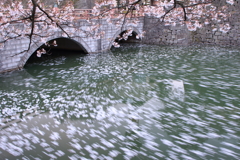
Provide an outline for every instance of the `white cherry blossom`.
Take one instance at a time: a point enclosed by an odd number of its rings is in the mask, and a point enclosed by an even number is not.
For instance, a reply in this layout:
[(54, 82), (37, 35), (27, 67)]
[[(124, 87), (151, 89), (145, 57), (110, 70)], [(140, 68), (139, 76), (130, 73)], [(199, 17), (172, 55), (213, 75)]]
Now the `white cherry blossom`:
[[(151, 1), (131, 0), (121, 0), (120, 7), (116, 0), (96, 0), (95, 5), (91, 12), (91, 17), (88, 17), (88, 22), (93, 25), (86, 29), (80, 28), (76, 31), (85, 35), (95, 38), (101, 38), (105, 33), (99, 30), (100, 24), (94, 24), (92, 20), (103, 19), (109, 23), (121, 29), (125, 22), (129, 24), (137, 25), (136, 20), (131, 17), (136, 16), (152, 16), (158, 18), (159, 22), (165, 25), (170, 25), (174, 26), (178, 24), (183, 25), (184, 23), (190, 31), (194, 31), (209, 24), (217, 24), (217, 26), (213, 27), (213, 31), (218, 30), (225, 33), (229, 31), (230, 25), (223, 22), (232, 15), (227, 10), (228, 6), (233, 5), (235, 0), (225, 0), (227, 5), (220, 7), (215, 7), (211, 0), (190, 0), (186, 1), (184, 0), (180, 1), (170, 0), (158, 0), (155, 6), (148, 5), (144, 2), (149, 2)], [(71, 38), (72, 33), (71, 32), (74, 27), (74, 4), (68, 3), (63, 7), (56, 10), (49, 10), (36, 0), (29, 0), (26, 8), (24, 8), (21, 1), (13, 1), (7, 5), (6, 5), (1, 2), (0, 13), (0, 48), (4, 47), (4, 43), (9, 40), (20, 37), (30, 37), (30, 43), (35, 43), (33, 39), (41, 39), (41, 42), (46, 43), (44, 37), (48, 37), (52, 34), (44, 31), (49, 30), (53, 32), (60, 31), (63, 36)], [(127, 28), (120, 39), (127, 39), (131, 34), (131, 29)], [(37, 11), (32, 20), (32, 10)], [(20, 23), (22, 27), (19, 29)], [(31, 27), (33, 23), (35, 27)], [(136, 36), (140, 38), (140, 35)], [(36, 6), (33, 5), (35, 2)]]

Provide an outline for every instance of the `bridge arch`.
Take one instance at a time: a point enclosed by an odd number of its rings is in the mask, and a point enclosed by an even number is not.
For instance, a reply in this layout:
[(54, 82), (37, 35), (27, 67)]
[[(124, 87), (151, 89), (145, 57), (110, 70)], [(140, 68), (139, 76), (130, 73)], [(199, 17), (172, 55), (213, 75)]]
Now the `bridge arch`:
[(109, 46), (108, 45), (108, 50), (110, 50), (112, 46), (113, 43), (118, 36), (119, 35), (123, 32), (129, 29), (132, 29), (134, 34), (135, 32), (137, 35), (141, 33), (139, 29), (136, 27), (130, 26), (126, 26), (121, 29), (117, 30), (113, 36), (111, 38)]
[[(79, 48), (80, 48), (86, 53), (92, 53), (92, 51), (90, 47), (89, 47), (85, 41), (78, 37), (72, 39), (70, 38), (54, 36), (50, 36), (52, 37), (48, 37), (47, 42), (57, 39), (65, 39), (69, 41), (71, 41), (79, 46)], [(30, 50), (24, 54), (19, 62), (18, 66), (20, 67), (18, 68), (23, 68), (26, 63), (31, 56), (35, 51), (43, 45), (43, 43), (41, 42), (37, 43), (35, 43), (31, 45)], [(71, 49), (70, 47), (69, 49)]]

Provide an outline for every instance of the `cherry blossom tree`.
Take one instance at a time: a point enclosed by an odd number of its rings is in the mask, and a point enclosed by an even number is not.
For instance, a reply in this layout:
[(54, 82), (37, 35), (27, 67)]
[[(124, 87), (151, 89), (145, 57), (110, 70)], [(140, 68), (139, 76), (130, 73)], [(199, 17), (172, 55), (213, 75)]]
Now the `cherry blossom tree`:
[[(85, 36), (91, 36), (94, 38), (100, 38), (105, 32), (98, 32), (100, 25), (93, 19), (103, 19), (123, 29), (123, 26), (130, 23), (137, 24), (138, 19), (134, 17), (143, 16), (152, 16), (158, 18), (158, 23), (162, 23), (165, 25), (184, 25), (191, 31), (195, 31), (207, 24), (212, 24), (213, 30), (219, 30), (222, 32), (228, 32), (230, 25), (223, 23), (231, 14), (227, 10), (229, 6), (234, 4), (234, 0), (220, 0), (226, 2), (221, 6), (217, 6), (215, 5), (219, 0), (96, 0), (95, 5), (91, 13), (93, 15), (86, 20), (93, 25), (85, 30), (81, 30)], [(2, 3), (0, 9), (0, 48), (4, 47), (4, 45), (8, 40), (25, 37), (29, 38), (29, 45), (27, 50), (29, 50), (32, 43), (36, 43), (35, 40), (40, 38), (43, 43), (47, 46), (52, 45), (56, 46), (58, 42), (54, 41), (48, 44), (45, 39), (50, 36), (51, 32), (45, 32), (45, 30), (52, 30), (52, 33), (58, 30), (62, 33), (64, 37), (72, 38), (71, 32), (67, 32), (69, 28), (74, 28), (74, 8), (71, 2), (67, 3), (59, 9), (48, 10), (39, 0), (29, 0), (26, 8), (24, 8), (21, 1), (16, 0), (11, 3), (5, 4)], [(113, 46), (119, 47), (118, 41), (123, 39), (125, 40), (132, 35), (133, 30), (130, 28), (119, 36), (117, 41), (113, 43)], [(39, 49), (37, 53), (39, 57), (46, 52), (44, 49)], [(135, 37), (140, 39), (144, 34), (143, 32)]]
[[(135, 15), (146, 16), (150, 16), (158, 18), (158, 23), (162, 23), (167, 26), (170, 25), (172, 26), (179, 25), (183, 26), (184, 24), (188, 29), (190, 31), (195, 31), (203, 26), (208, 24), (212, 24), (213, 31), (218, 30), (225, 33), (231, 29), (230, 24), (224, 22), (232, 15), (227, 10), (229, 6), (234, 4), (234, 0), (116, 0), (98, 0), (94, 9), (97, 14), (106, 19), (111, 20), (111, 16), (110, 12), (115, 11), (113, 12), (118, 13), (116, 18), (122, 23), (119, 24), (130, 23), (136, 23), (137, 19), (130, 19)], [(132, 31), (130, 27), (123, 35), (118, 37), (119, 40), (125, 39), (126, 40), (128, 36), (132, 35)], [(109, 7), (100, 13), (100, 9), (104, 6), (108, 6)], [(119, 43), (114, 42), (112, 46), (119, 47)], [(137, 38), (141, 37), (144, 35), (137, 35)], [(223, 5), (217, 5), (221, 1)]]
[[(36, 0), (29, 0), (26, 8), (25, 9), (21, 1), (14, 1), (6, 5), (2, 2), (0, 10), (0, 36), (1, 40), (0, 43), (0, 47), (4, 47), (4, 45), (8, 40), (20, 38), (25, 37), (29, 38), (29, 44), (27, 50), (29, 50), (32, 43), (36, 43), (34, 39), (40, 38), (43, 43), (46, 43), (47, 46), (52, 45), (56, 46), (56, 40), (51, 44), (47, 44), (46, 39), (52, 33), (45, 30), (52, 30), (52, 32), (57, 30), (61, 30), (64, 35), (70, 38), (71, 37), (64, 27), (64, 26), (69, 24), (68, 22), (72, 23), (74, 18), (72, 15), (74, 9), (71, 3), (66, 4), (61, 10), (51, 10), (47, 9), (44, 5)], [(41, 49), (41, 53), (45, 53), (45, 51)]]

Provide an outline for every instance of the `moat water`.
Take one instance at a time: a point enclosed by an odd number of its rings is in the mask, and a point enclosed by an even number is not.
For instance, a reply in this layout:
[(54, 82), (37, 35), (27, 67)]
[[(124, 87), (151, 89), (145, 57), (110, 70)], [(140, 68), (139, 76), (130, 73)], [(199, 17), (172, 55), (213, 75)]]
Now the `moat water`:
[(86, 55), (64, 53), (66, 54), (52, 58), (46, 58), (41, 61), (28, 63), (23, 70), (0, 75), (0, 159), (21, 159), (25, 160), (32, 159), (38, 160), (43, 159), (82, 159), (124, 160), (132, 159), (137, 160), (172, 159), (177, 160), (182, 159), (186, 160), (207, 159), (240, 159), (240, 49), (235, 49), (212, 47), (167, 47), (144, 45), (126, 45), (106, 53)]

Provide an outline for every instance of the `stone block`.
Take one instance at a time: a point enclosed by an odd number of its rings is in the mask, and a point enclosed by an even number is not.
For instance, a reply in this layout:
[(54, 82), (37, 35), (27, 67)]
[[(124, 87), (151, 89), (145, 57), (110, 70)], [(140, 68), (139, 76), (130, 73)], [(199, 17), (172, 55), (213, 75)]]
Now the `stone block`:
[(8, 63), (7, 66), (7, 68), (12, 69), (12, 68), (16, 68), (17, 67), (17, 63)]
[(217, 33), (216, 31), (214, 35), (218, 36), (223, 34), (222, 33), (222, 32), (217, 31)]
[(232, 33), (229, 33), (229, 37), (233, 38), (234, 37), (234, 33), (230, 32)]
[(178, 43), (178, 40), (174, 40), (173, 43), (176, 44)]
[(218, 36), (214, 35), (213, 38), (215, 40), (219, 39), (218, 38)]

